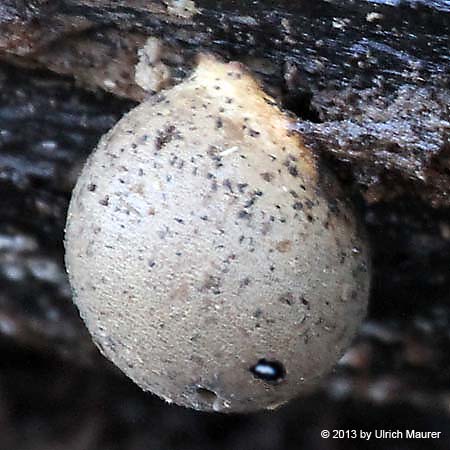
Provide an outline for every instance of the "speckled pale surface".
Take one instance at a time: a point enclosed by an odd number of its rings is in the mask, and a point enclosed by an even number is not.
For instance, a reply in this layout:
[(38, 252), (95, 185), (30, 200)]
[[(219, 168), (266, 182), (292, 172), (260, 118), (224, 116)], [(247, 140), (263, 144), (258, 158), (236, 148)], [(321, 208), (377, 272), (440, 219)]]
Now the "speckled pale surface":
[[(66, 261), (76, 304), (100, 350), (141, 387), (175, 403), (200, 409), (230, 412), (275, 407), (312, 387), (337, 362), (365, 313), (369, 288), (368, 253), (352, 210), (347, 206), (331, 176), (318, 167), (312, 155), (289, 130), (290, 122), (238, 64), (221, 64), (205, 56), (191, 79), (130, 111), (103, 139), (88, 161), (75, 188), (69, 210), (66, 234)], [(287, 375), (278, 383), (269, 383), (255, 377), (250, 370), (261, 359), (280, 362)]]

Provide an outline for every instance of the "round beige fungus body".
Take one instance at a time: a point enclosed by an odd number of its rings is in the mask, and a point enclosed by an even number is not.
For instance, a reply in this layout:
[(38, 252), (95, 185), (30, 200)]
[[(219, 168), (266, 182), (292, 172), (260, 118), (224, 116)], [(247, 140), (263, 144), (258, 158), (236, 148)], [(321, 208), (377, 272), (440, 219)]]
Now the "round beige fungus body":
[(181, 84), (146, 101), (131, 111), (103, 138), (87, 162), (72, 195), (66, 229), (66, 263), (77, 307), (99, 349), (139, 386), (171, 402), (198, 409), (231, 412), (273, 408), (309, 389), (334, 366), (353, 336), (366, 311), (369, 287), (368, 256), (363, 235), (353, 212), (327, 168), (319, 166), (298, 135), (291, 132), (291, 120), (238, 63), (221, 63), (210, 57), (203, 57), (193, 75)]

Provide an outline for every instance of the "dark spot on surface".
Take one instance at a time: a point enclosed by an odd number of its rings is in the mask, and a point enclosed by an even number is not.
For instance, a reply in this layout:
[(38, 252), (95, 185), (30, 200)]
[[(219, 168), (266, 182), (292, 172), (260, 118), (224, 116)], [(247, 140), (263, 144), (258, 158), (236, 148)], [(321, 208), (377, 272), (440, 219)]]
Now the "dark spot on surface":
[(264, 101), (269, 105), (272, 106), (276, 106), (276, 102), (275, 102), (272, 100), (266, 97), (264, 97)]
[(148, 262), (148, 266), (151, 268), (155, 267), (156, 263), (155, 260), (151, 259), (153, 260), (149, 260)]
[(96, 190), (97, 186), (96, 184), (91, 183), (90, 182), (87, 186), (88, 191), (93, 192)]
[(260, 174), (264, 181), (269, 182), (273, 181), (274, 177), (275, 177), (273, 173), (269, 172), (265, 172)]
[(250, 136), (255, 138), (260, 136), (260, 132), (257, 131), (252, 129), (249, 129), (249, 134)]
[(204, 221), (208, 221), (208, 216), (204, 215), (199, 217), (201, 218), (200, 219)]
[(296, 166), (291, 165), (288, 167), (288, 171), (291, 176), (296, 177), (298, 176), (298, 170)]
[(207, 275), (207, 276), (201, 288), (201, 291), (211, 291), (216, 295), (221, 293), (220, 287), (221, 283), (221, 279), (219, 277), (211, 275)]
[(217, 118), (216, 121), (216, 128), (219, 129), (223, 127), (223, 122), (221, 118)]
[(217, 148), (218, 147), (213, 146), (209, 146), (207, 152), (208, 156), (214, 161), (221, 161), (221, 157)]
[(242, 288), (248, 286), (250, 284), (251, 280), (249, 277), (246, 277), (240, 281), (240, 288)]
[(294, 297), (292, 293), (288, 292), (279, 296), (278, 299), (281, 302), (290, 306), (294, 303)]
[(171, 154), (171, 159), (169, 159), (169, 163), (172, 167), (174, 166), (179, 169), (182, 169), (184, 166), (184, 160), (180, 158), (176, 155)]
[(109, 204), (109, 197), (107, 194), (104, 198), (99, 200), (99, 204), (101, 204), (103, 206), (108, 206)]
[(177, 223), (184, 224), (184, 220), (180, 218), (174, 218), (174, 219)]
[(246, 211), (244, 210), (240, 210), (238, 214), (238, 218), (243, 219), (250, 219), (251, 215)]
[(181, 138), (180, 134), (176, 131), (176, 127), (174, 125), (170, 125), (163, 129), (164, 130), (159, 130), (155, 140), (155, 149), (160, 150), (175, 138)]
[(244, 204), (244, 208), (248, 208), (251, 207), (255, 203), (257, 199), (263, 195), (262, 191), (256, 190), (258, 191), (254, 191), (251, 198)]
[(263, 314), (263, 313), (262, 309), (258, 308), (257, 308), (254, 313), (253, 316), (256, 318), (260, 318)]
[(241, 74), (238, 72), (228, 72), (227, 75), (232, 78), (235, 79), (241, 79)]
[(307, 301), (303, 296), (301, 299), (303, 305), (308, 306), (309, 306), (309, 301)]
[(303, 204), (300, 202), (295, 202), (292, 207), (293, 207), (294, 210), (302, 210), (303, 208)]
[(236, 255), (235, 254), (232, 254), (228, 255), (226, 259), (223, 262), (227, 264), (229, 264), (234, 260), (236, 259)]
[(238, 189), (240, 193), (244, 193), (246, 187), (248, 187), (248, 184), (246, 183), (240, 183), (238, 184), (237, 185)]
[[(195, 342), (199, 340), (201, 336), (199, 333), (197, 333), (195, 334), (188, 339), (192, 342)], [(195, 355), (191, 355), (191, 360), (194, 360)]]
[(250, 198), (244, 205), (244, 208), (248, 208), (252, 206), (255, 202), (256, 198), (254, 197)]
[(263, 359), (260, 359), (255, 365), (250, 368), (251, 373), (257, 378), (269, 382), (278, 382), (284, 379), (286, 375), (285, 367), (280, 362)]
[(309, 214), (305, 217), (307, 217), (307, 219), (310, 223), (314, 222), (314, 219), (312, 215)]
[(223, 182), (223, 186), (227, 188), (231, 193), (234, 193), (231, 182), (229, 179), (225, 179)]

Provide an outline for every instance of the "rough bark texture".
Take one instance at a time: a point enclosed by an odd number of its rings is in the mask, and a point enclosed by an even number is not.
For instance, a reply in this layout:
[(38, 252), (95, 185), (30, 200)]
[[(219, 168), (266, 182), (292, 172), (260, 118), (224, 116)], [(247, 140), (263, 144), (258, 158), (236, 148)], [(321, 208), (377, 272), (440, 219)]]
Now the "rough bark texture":
[[(82, 450), (159, 448), (188, 449), (362, 448), (360, 440), (321, 440), (320, 429), (408, 429), (444, 431), (450, 429), (450, 333), (450, 216), (448, 201), (450, 148), (448, 144), (449, 64), (447, 44), (450, 16), (448, 2), (440, 1), (392, 6), (362, 2), (257, 2), (198, 2), (199, 14), (178, 16), (163, 2), (38, 1), (0, 2), (0, 95), (0, 347), (2, 354), (0, 377), (0, 450), (78, 449)], [(171, 406), (141, 392), (97, 353), (72, 303), (63, 265), (62, 237), (68, 199), (81, 165), (98, 140), (145, 93), (133, 82), (136, 53), (150, 35), (164, 39), (162, 61), (171, 69), (174, 82), (190, 70), (193, 54), (203, 48), (247, 63), (302, 121), (298, 125), (310, 143), (322, 153), (359, 203), (372, 242), (374, 275), (370, 314), (350, 350), (318, 393), (275, 412), (242, 417), (209, 416)], [(448, 433), (437, 441), (373, 441), (363, 448), (450, 448)], [(122, 98), (99, 91), (91, 94), (73, 84), (72, 75), (83, 87), (104, 87)], [(46, 67), (69, 77), (24, 68)]]
[(411, 192), (434, 206), (449, 205), (450, 172), (449, 159), (449, 97), (450, 62), (448, 55), (450, 8), (447, 1), (401, 3), (340, 0), (326, 1), (212, 1), (182, 2), (173, 0), (151, 1), (62, 0), (6, 2), (0, 8), (0, 58), (21, 64), (47, 67), (59, 73), (71, 75), (85, 86), (98, 87), (140, 101), (145, 93), (134, 81), (134, 67), (138, 60), (137, 53), (149, 36), (161, 39), (161, 46), (156, 57), (171, 69), (172, 82), (176, 82), (190, 70), (196, 52), (208, 51), (245, 62), (290, 109), (307, 122), (298, 124), (309, 144), (333, 158), (343, 162), (368, 200), (374, 202)]

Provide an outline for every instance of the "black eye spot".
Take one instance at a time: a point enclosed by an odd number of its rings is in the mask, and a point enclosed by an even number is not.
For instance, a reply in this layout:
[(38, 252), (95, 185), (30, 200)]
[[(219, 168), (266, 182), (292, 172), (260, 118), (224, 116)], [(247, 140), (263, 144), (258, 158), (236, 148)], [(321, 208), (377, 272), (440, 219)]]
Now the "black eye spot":
[(280, 362), (276, 361), (269, 361), (265, 359), (260, 359), (257, 364), (251, 367), (250, 370), (255, 377), (262, 380), (269, 382), (278, 382), (285, 378), (286, 372), (284, 366)]

